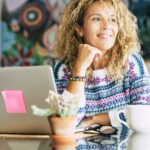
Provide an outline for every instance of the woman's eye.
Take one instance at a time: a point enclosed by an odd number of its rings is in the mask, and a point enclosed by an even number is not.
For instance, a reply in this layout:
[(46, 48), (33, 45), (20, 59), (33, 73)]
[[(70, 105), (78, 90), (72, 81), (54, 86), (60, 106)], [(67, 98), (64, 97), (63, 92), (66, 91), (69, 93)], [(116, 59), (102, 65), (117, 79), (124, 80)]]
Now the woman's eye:
[(93, 21), (100, 21), (100, 18), (92, 18)]
[(110, 20), (115, 23), (116, 21), (117, 23), (117, 19), (113, 18)]

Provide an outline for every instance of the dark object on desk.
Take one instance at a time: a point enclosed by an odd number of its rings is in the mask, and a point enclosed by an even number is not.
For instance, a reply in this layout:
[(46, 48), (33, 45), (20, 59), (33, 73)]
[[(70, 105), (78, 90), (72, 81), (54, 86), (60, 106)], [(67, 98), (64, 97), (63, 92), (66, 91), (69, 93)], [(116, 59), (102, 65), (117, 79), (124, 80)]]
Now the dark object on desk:
[(84, 133), (88, 133), (99, 134), (107, 135), (114, 134), (116, 133), (117, 129), (111, 126), (105, 126), (98, 124), (93, 124), (91, 125), (86, 127), (84, 131)]

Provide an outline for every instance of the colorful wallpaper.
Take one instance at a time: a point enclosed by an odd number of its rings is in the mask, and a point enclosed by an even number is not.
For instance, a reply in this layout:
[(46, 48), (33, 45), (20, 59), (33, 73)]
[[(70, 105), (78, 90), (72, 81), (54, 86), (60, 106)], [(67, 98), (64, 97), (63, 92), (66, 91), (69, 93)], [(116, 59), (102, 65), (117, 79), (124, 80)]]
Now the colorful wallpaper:
[(1, 35), (2, 39), (1, 48), (1, 66), (19, 66), (40, 65), (47, 64), (49, 57), (53, 57), (54, 53), (53, 48), (55, 44), (58, 28), (60, 16), (65, 6), (66, 6), (67, 0), (3, 0), (2, 7), (2, 21), (0, 25), (1, 29)]
[[(56, 40), (57, 33), (59, 24), (59, 19), (68, 1), (69, 0), (2, 0), (2, 20), (0, 24), (1, 32), (1, 41), (0, 51), (1, 53), (0, 58), (1, 66), (20, 66), (39, 65), (43, 65), (48, 63), (49, 59), (55, 55), (53, 50)], [(143, 57), (146, 59), (150, 58), (150, 17), (149, 19), (150, 13), (150, 0), (123, 0), (138, 18), (139, 30), (139, 35), (142, 42)]]

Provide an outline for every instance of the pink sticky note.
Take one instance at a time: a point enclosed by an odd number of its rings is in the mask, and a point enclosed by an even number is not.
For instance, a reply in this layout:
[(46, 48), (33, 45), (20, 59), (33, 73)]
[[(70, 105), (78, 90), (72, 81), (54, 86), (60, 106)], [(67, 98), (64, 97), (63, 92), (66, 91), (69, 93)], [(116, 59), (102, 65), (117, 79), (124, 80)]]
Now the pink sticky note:
[(4, 100), (6, 109), (8, 113), (25, 113), (27, 112), (26, 108), (25, 101), (23, 94), (24, 93), (20, 90), (4, 90), (6, 91), (2, 91), (2, 95)]

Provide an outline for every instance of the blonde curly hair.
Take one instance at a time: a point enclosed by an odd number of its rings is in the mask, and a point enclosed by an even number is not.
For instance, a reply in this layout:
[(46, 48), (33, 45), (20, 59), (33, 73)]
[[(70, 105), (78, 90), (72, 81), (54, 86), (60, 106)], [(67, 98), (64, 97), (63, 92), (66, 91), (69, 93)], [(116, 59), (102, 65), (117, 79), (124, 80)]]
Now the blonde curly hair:
[(137, 20), (135, 16), (130, 12), (124, 3), (120, 0), (70, 0), (62, 16), (58, 37), (55, 50), (57, 54), (57, 58), (61, 60), (65, 60), (65, 61), (69, 66), (72, 69), (77, 57), (79, 44), (82, 43), (82, 39), (78, 36), (76, 31), (75, 29), (76, 25), (78, 25), (82, 26), (84, 22), (83, 21), (84, 16), (86, 11), (91, 4), (97, 1), (102, 2), (107, 2), (111, 3), (115, 10), (117, 14), (118, 26), (119, 29), (115, 44), (111, 50), (109, 51), (108, 58), (109, 59), (108, 66), (108, 70), (112, 78), (117, 81), (123, 81), (124, 73), (125, 70), (128, 57), (132, 52), (139, 52), (140, 50), (140, 45), (137, 32)]

